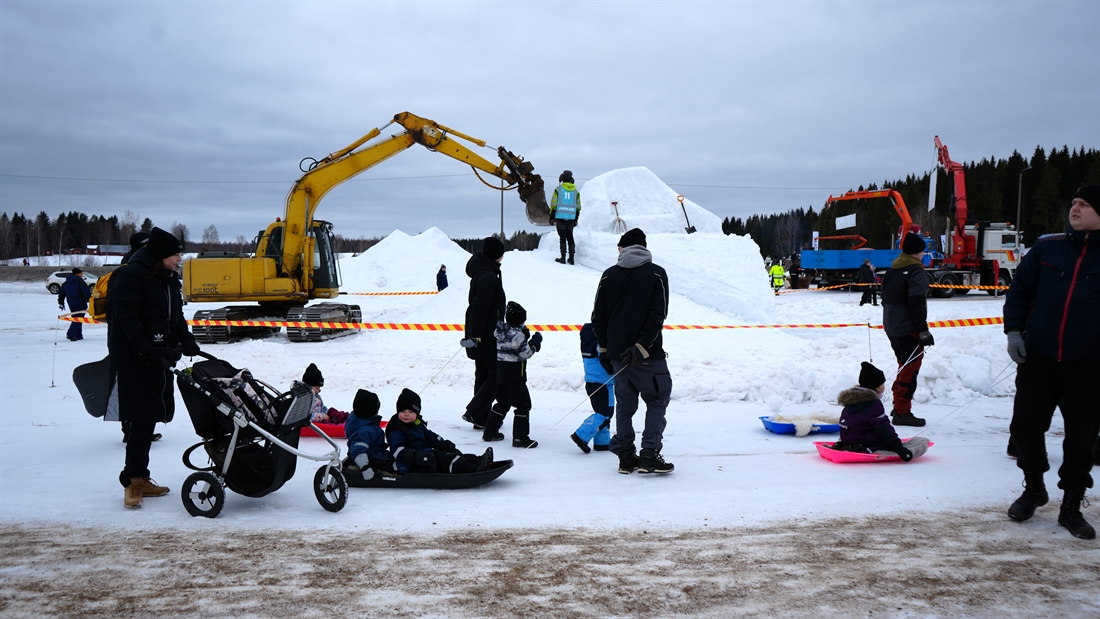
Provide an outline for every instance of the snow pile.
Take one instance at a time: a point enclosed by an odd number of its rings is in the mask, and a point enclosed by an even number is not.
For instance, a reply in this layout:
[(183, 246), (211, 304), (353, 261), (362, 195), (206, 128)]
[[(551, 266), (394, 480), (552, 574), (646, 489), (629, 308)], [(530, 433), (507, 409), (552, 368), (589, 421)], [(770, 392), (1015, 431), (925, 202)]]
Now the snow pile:
[(638, 227), (648, 233), (671, 233), (686, 234), (687, 223), (684, 216), (685, 209), (690, 223), (700, 233), (722, 233), (720, 218), (688, 199), (684, 199), (683, 210), (677, 199), (677, 194), (646, 167), (631, 167), (608, 172), (591, 179), (580, 187), (582, 199), (581, 224), (592, 231), (615, 233), (616, 206), (611, 203), (616, 201), (618, 217), (626, 223), (626, 229)]
[(449, 280), (464, 278), (463, 267), (471, 255), (456, 244), (439, 228), (433, 227), (415, 236), (411, 236), (399, 230), (394, 231), (377, 244), (356, 257), (341, 259), (340, 264), (343, 282), (342, 289), (346, 291), (365, 292), (372, 291), (436, 291), (435, 277), (441, 265), (447, 265)]

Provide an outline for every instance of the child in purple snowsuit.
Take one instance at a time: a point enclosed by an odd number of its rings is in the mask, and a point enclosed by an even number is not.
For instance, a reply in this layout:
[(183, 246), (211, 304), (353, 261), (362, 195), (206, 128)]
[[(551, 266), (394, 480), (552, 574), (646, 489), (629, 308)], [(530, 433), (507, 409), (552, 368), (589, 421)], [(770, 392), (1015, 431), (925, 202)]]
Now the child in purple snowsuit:
[[(587, 454), (593, 449), (597, 451), (608, 451), (611, 437), (609, 427), (611, 419), (614, 415), (614, 379), (599, 362), (598, 344), (591, 323), (585, 323), (580, 330), (581, 351), (585, 372), (585, 385), (594, 413), (587, 418), (570, 437), (581, 450)], [(592, 448), (587, 445), (590, 441), (594, 444)]]
[(885, 411), (880, 399), (885, 389), (885, 377), (883, 372), (868, 362), (862, 362), (859, 380), (859, 385), (838, 394), (838, 403), (844, 406), (840, 419), (841, 439), (831, 447), (837, 450), (870, 453), (894, 452), (904, 461), (908, 462), (924, 453), (928, 446), (928, 439), (914, 436), (908, 443), (903, 443), (897, 435)]

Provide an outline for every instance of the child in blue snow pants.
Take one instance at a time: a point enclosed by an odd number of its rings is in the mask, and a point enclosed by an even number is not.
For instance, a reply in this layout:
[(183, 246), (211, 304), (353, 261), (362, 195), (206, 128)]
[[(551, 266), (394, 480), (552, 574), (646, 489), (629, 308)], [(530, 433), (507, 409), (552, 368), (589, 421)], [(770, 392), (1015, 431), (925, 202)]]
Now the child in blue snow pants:
[(611, 419), (614, 414), (614, 381), (599, 363), (597, 344), (590, 322), (582, 326), (580, 333), (582, 358), (585, 370), (586, 391), (589, 397), (594, 413), (588, 417), (570, 437), (585, 454), (590, 453), (589, 442), (593, 442), (593, 448), (597, 451), (608, 451), (611, 436), (609, 428)]

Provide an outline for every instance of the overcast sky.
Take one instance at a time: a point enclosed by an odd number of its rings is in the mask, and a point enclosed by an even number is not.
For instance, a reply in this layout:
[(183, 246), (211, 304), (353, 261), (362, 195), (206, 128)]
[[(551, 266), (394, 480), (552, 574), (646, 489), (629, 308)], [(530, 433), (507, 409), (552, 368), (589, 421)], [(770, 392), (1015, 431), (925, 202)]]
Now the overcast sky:
[[(579, 183), (612, 169), (644, 165), (678, 191), (722, 217), (779, 212), (800, 206), (820, 208), (829, 193), (929, 170), (933, 160), (933, 136), (939, 135), (959, 162), (1031, 152), (1037, 147), (1100, 148), (1100, 2), (545, 2), (3, 2), (0, 11), (0, 212), (120, 214), (127, 210), (166, 228), (176, 220), (187, 225), (194, 239), (213, 222), (224, 239), (254, 235), (281, 214), (302, 157), (321, 158), (407, 110), (488, 142), (484, 155), (493, 161), (499, 144), (528, 159), (552, 188), (563, 168), (572, 170)], [(459, 162), (416, 146), (328, 193), (316, 214), (345, 236), (374, 236), (438, 226), (452, 237), (483, 236), (500, 229), (500, 198)], [(514, 192), (505, 197), (505, 230), (532, 229)]]

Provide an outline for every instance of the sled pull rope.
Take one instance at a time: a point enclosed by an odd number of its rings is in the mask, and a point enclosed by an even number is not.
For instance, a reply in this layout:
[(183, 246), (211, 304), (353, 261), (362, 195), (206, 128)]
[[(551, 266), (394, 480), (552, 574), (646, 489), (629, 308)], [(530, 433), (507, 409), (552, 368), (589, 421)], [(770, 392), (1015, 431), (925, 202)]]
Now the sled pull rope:
[[(587, 395), (584, 399), (571, 409), (556, 422), (547, 429), (548, 432), (553, 429), (570, 415), (585, 402), (588, 401), (591, 395)], [(606, 381), (602, 384), (600, 388), (606, 388), (609, 383), (617, 376), (629, 366), (625, 365)], [(599, 393), (598, 389), (595, 393)]]
[(913, 436), (915, 437), (922, 436), (926, 438), (932, 438), (924, 433), (930, 432), (942, 423), (947, 423), (943, 426), (943, 430), (949, 427), (963, 415), (961, 414), (972, 405), (975, 401), (988, 393), (994, 387), (1004, 381), (1014, 376), (1015, 371), (1009, 373), (1004, 375), (1007, 370), (1014, 364), (1011, 360), (994, 378), (991, 382), (976, 395), (934, 423), (926, 429)]
[(423, 393), (430, 385), (434, 383), (435, 378), (439, 376), (439, 375), (455, 357), (462, 350), (461, 346), (443, 365), (421, 390), (420, 393)]
[(59, 315), (55, 329), (55, 338), (53, 348), (53, 358), (51, 364), (51, 381), (50, 388), (55, 388), (55, 372), (57, 348), (57, 343), (58, 333), (60, 329), (60, 324), (61, 320)]
[(872, 328), (869, 322), (867, 324), (868, 330), (867, 332), (868, 336), (869, 358), (869, 362), (873, 364), (873, 358), (872, 345), (871, 334)]

